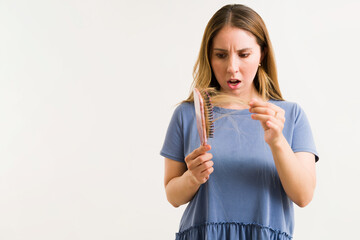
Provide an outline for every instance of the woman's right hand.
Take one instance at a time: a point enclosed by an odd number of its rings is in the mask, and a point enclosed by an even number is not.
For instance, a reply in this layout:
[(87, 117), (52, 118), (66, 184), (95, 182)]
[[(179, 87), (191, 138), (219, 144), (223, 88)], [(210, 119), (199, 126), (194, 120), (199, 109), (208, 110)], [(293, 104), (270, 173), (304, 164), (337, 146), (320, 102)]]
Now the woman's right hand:
[(194, 181), (198, 184), (202, 184), (206, 182), (209, 178), (210, 174), (214, 171), (212, 158), (212, 154), (207, 152), (211, 149), (211, 145), (203, 145), (205, 146), (201, 146), (193, 151), (193, 152), (186, 156), (185, 160), (188, 170)]

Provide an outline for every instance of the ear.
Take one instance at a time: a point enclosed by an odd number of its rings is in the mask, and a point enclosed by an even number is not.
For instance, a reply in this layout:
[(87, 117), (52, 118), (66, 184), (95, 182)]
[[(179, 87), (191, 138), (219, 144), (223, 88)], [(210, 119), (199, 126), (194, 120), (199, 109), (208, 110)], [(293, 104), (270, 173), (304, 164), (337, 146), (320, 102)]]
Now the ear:
[(267, 54), (268, 52), (268, 48), (266, 47), (265, 46), (261, 53), (260, 63), (261, 63)]

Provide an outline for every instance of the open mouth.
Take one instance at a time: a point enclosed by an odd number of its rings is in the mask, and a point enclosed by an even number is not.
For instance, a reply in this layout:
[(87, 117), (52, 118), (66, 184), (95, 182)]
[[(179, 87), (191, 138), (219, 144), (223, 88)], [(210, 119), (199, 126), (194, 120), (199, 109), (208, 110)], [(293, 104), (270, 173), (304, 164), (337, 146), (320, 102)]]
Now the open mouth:
[(238, 80), (229, 80), (228, 83), (232, 85), (236, 85), (237, 84), (241, 82)]
[(227, 82), (229, 87), (233, 89), (237, 87), (241, 82), (241, 81), (236, 79), (232, 79), (228, 81)]

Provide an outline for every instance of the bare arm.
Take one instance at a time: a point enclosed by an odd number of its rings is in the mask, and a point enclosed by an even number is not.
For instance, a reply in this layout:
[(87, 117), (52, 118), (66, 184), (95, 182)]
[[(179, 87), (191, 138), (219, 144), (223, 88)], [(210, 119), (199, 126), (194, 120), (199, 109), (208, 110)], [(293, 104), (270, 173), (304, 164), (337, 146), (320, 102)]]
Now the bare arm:
[(273, 154), (275, 165), (284, 189), (290, 199), (300, 207), (304, 207), (310, 203), (312, 199), (316, 184), (315, 157), (312, 153), (304, 152), (300, 152), (294, 153), (284, 137), (283, 140), (274, 145), (270, 146)]
[(165, 172), (164, 181), (165, 189), (168, 201), (175, 207), (188, 203), (194, 196), (202, 184), (208, 180), (209, 176), (213, 171), (213, 162), (211, 161), (212, 155), (206, 152), (210, 150), (210, 145), (205, 145), (207, 146), (202, 146), (190, 153), (185, 159), (186, 164), (181, 162), (165, 158)]
[(264, 137), (271, 149), (276, 167), (278, 173), (283, 187), (286, 193), (292, 201), (301, 207), (305, 207), (312, 199), (316, 183), (315, 157), (312, 153), (304, 152), (300, 152), (294, 153), (282, 133), (285, 121), (285, 113), (283, 109), (273, 104), (256, 100), (252, 100), (250, 103), (250, 112), (255, 113), (251, 116), (255, 120), (259, 120), (264, 128)]

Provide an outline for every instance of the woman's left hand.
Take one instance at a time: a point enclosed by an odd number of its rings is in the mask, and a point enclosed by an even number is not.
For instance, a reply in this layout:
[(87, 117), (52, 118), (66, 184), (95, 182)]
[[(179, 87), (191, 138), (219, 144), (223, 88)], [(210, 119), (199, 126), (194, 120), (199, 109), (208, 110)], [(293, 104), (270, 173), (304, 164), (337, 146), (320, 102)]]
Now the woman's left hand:
[(250, 107), (249, 110), (252, 114), (251, 118), (255, 120), (259, 120), (264, 130), (264, 136), (265, 140), (270, 146), (280, 141), (283, 136), (282, 131), (284, 127), (285, 119), (285, 111), (281, 108), (271, 103), (256, 99), (252, 99), (249, 103)]

